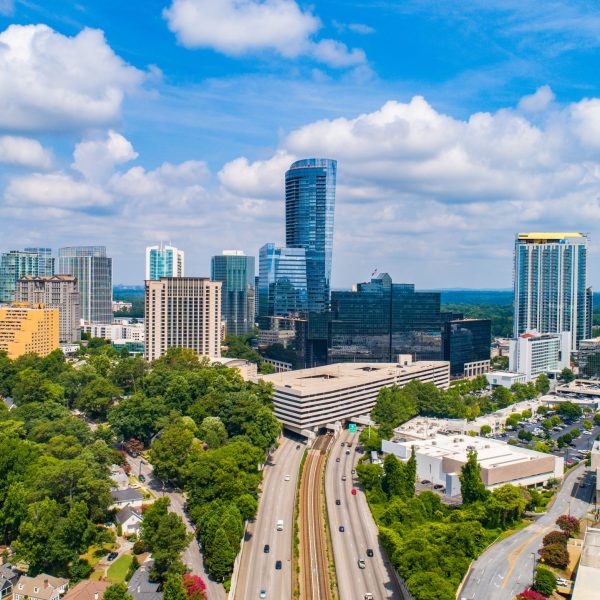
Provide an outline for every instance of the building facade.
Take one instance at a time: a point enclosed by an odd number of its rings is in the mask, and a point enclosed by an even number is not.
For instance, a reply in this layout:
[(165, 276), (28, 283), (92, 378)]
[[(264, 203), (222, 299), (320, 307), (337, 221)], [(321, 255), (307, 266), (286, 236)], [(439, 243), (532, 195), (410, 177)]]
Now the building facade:
[(285, 174), (286, 214), (286, 247), (291, 248), (303, 248), (306, 253), (306, 272), (308, 291), (308, 310), (316, 312), (322, 312), (328, 310), (330, 298), (330, 285), (332, 262), (335, 197), (337, 163), (334, 159), (310, 158), (294, 162)]
[(22, 302), (34, 304), (43, 304), (49, 308), (58, 308), (60, 321), (59, 330), (59, 342), (64, 343), (76, 342), (80, 340), (82, 312), (81, 307), (81, 299), (75, 276), (69, 275), (49, 275), (40, 277), (26, 276), (18, 279), (16, 298), (17, 302)]
[(0, 303), (10, 303), (17, 300), (17, 282), (21, 277), (28, 276), (38, 277), (41, 276), (49, 276), (54, 274), (54, 259), (49, 248), (28, 248), (23, 251), (11, 251), (0, 255)]
[[(489, 370), (489, 366), (491, 354), (491, 320), (487, 319), (453, 319), (445, 321), (442, 326), (442, 337), (443, 359), (450, 362), (451, 375), (455, 376), (462, 375), (471, 376), (485, 371), (474, 373), (475, 363), (478, 370), (482, 369)], [(487, 361), (487, 369), (485, 364)]]
[(14, 359), (29, 353), (35, 353), (42, 357), (59, 348), (59, 310), (55, 308), (47, 308), (42, 305), (32, 305), (28, 303), (13, 303), (12, 305), (0, 306), (0, 350), (7, 352), (9, 358)]
[(154, 361), (167, 352), (169, 348), (178, 347), (191, 349), (198, 354), (216, 358), (220, 358), (221, 298), (221, 282), (211, 281), (207, 278), (183, 277), (181, 278), (162, 278), (158, 281), (147, 280), (145, 292), (145, 358), (149, 361)]
[(146, 259), (145, 280), (158, 280), (162, 277), (184, 277), (184, 252), (171, 245), (165, 245), (162, 243), (159, 245), (151, 246), (146, 248)]
[(580, 377), (595, 378), (600, 378), (600, 337), (580, 341), (579, 348), (574, 356), (576, 365), (578, 369)]
[(587, 285), (587, 261), (588, 239), (584, 233), (520, 233), (516, 235), (514, 262), (514, 338), (529, 330), (536, 330), (542, 333), (559, 333), (567, 331), (572, 333), (571, 348), (573, 352), (578, 349), (580, 340), (590, 338), (592, 327), (592, 291)]
[(259, 285), (258, 294), (259, 306), (258, 317), (262, 328), (269, 328), (269, 317), (280, 316), (286, 316), (290, 313), (308, 311), (308, 303), (306, 255), (304, 248), (288, 248), (269, 243), (261, 247), (259, 253)]
[(250, 333), (254, 330), (255, 296), (255, 257), (246, 256), (244, 252), (239, 250), (224, 250), (221, 255), (213, 256), (211, 262), (211, 280), (222, 282), (221, 296), (222, 300), (222, 317), (226, 322), (227, 335), (239, 336)]
[(571, 334), (567, 332), (556, 334), (541, 334), (535, 331), (522, 333), (517, 339), (510, 340), (509, 363), (509, 370), (513, 372), (524, 373), (527, 382), (535, 380), (538, 375), (547, 373), (551, 371), (559, 371), (570, 366)]
[(106, 255), (106, 248), (102, 246), (92, 246), (88, 247), (67, 247), (59, 249), (58, 269), (61, 274), (72, 275), (76, 277), (81, 300), (82, 312), (82, 318), (88, 323), (110, 323), (113, 317), (112, 308), (112, 259)]

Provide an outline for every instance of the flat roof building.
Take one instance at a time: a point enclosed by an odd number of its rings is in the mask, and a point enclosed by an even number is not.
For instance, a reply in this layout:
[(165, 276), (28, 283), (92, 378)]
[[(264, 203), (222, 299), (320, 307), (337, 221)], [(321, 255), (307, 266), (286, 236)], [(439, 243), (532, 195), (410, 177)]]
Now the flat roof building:
[(598, 590), (600, 586), (600, 529), (589, 527), (586, 531), (584, 538), (583, 547), (572, 595), (570, 600), (597, 600), (598, 596)]
[(493, 389), (500, 386), (510, 389), (514, 383), (526, 383), (526, 374), (508, 371), (492, 371), (485, 373), (489, 386)]
[(43, 304), (35, 305), (27, 303), (14, 303), (9, 306), (0, 306), (0, 350), (6, 351), (9, 358), (14, 359), (27, 353), (35, 353), (42, 357), (59, 348), (59, 308), (46, 308)]
[(306, 435), (322, 427), (354, 417), (367, 414), (375, 404), (380, 389), (394, 385), (402, 386), (410, 381), (418, 379), (423, 382), (433, 382), (437, 387), (445, 389), (449, 386), (449, 363), (444, 361), (412, 362), (410, 356), (402, 355), (398, 363), (342, 363), (263, 376), (261, 379), (273, 385), (274, 389), (273, 399), (276, 417), (290, 430)]
[(509, 370), (511, 371), (525, 374), (527, 383), (534, 380), (540, 375), (570, 367), (571, 332), (551, 333), (542, 333), (532, 330), (521, 334), (518, 338), (510, 340), (509, 361)]

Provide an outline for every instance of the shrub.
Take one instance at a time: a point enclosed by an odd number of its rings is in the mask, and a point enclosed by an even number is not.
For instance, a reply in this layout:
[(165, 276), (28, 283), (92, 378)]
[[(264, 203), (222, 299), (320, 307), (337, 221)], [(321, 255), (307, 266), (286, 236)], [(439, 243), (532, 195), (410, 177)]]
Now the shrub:
[(183, 585), (186, 592), (189, 600), (206, 600), (206, 586), (204, 582), (200, 577), (194, 575), (188, 574), (183, 575)]
[(540, 550), (541, 558), (549, 565), (558, 568), (563, 569), (568, 566), (569, 558), (567, 547), (560, 543), (555, 544), (551, 544), (544, 547)]
[(567, 515), (561, 515), (556, 522), (560, 529), (566, 533), (569, 538), (575, 533), (575, 534), (579, 533), (580, 528), (579, 525), (579, 520), (575, 517)]
[(534, 586), (535, 590), (547, 596), (551, 595), (556, 587), (557, 580), (553, 572), (543, 566), (538, 566), (536, 570)]
[(139, 540), (133, 544), (133, 553), (136, 555), (142, 554), (145, 550), (145, 545), (143, 541)]
[(553, 531), (545, 535), (543, 539), (543, 546), (546, 546), (559, 543), (565, 546), (567, 545), (568, 537), (564, 532), (560, 531)]
[(516, 600), (548, 600), (545, 596), (536, 591), (528, 589), (522, 592), (516, 596)]

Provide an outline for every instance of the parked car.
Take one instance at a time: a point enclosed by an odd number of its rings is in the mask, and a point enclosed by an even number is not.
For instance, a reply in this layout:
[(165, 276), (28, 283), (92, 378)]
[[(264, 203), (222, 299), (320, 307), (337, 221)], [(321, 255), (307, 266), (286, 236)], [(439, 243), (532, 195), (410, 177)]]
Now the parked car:
[(146, 481), (145, 475), (141, 474), (139, 476), (139, 481), (142, 482), (142, 483)]
[(112, 561), (116, 559), (118, 555), (118, 553), (113, 551), (108, 554), (107, 559), (108, 561)]

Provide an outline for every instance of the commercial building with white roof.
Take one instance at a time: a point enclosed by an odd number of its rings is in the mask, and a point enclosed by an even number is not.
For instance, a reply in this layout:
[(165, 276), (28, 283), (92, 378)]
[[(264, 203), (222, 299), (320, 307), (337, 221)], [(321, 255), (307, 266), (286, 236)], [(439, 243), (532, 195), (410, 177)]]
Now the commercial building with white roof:
[(586, 531), (584, 539), (582, 552), (571, 598), (573, 600), (595, 600), (599, 597), (600, 579), (600, 529), (589, 527)]

